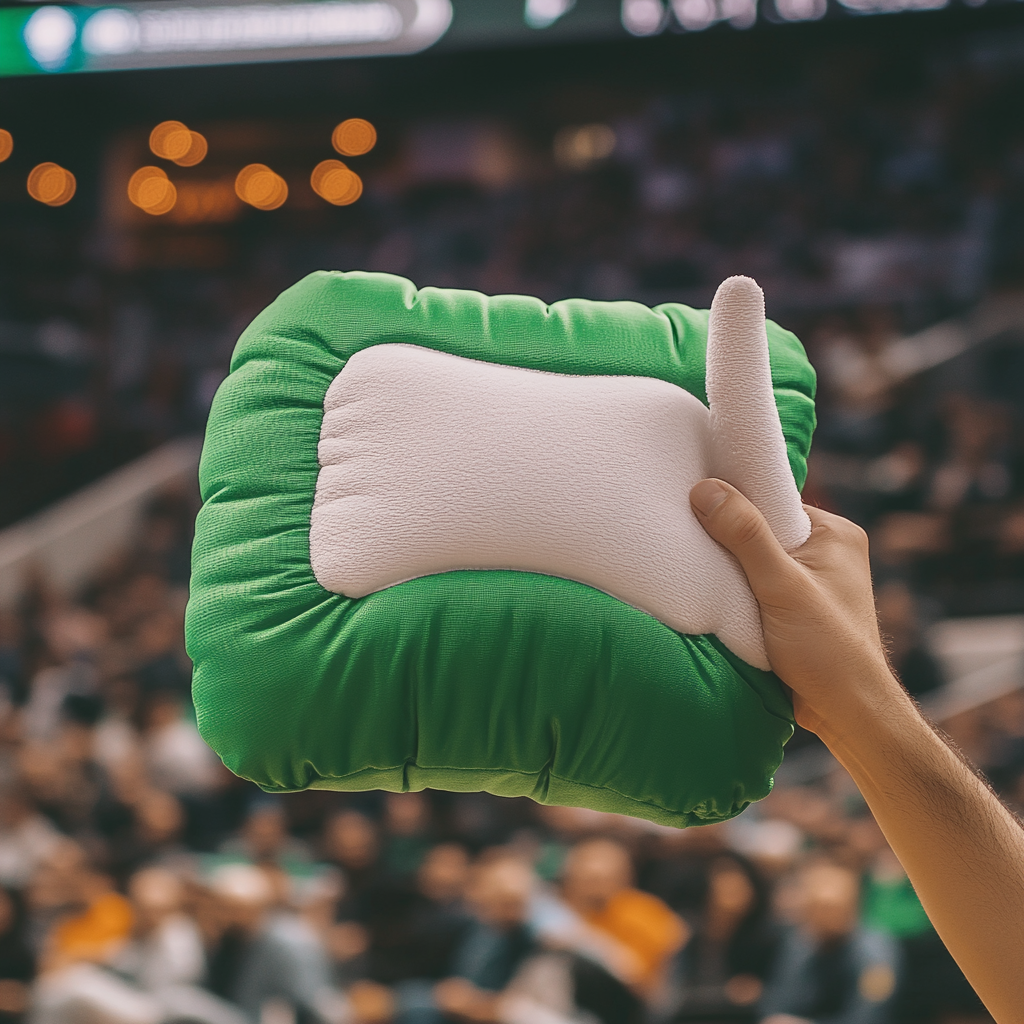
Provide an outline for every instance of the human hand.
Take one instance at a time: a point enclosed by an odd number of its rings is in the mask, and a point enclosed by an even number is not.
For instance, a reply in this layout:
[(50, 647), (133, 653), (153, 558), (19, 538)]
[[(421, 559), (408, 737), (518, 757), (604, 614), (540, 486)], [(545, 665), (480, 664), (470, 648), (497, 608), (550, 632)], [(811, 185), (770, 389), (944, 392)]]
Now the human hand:
[(759, 510), (732, 486), (714, 478), (698, 481), (689, 495), (696, 516), (709, 535), (738, 558), (760, 607), (767, 655), (774, 671), (791, 689), (797, 723), (820, 735), (840, 733), (856, 712), (905, 697), (890, 669), (879, 633), (872, 591), (866, 534), (858, 526), (838, 516), (805, 505), (813, 527), (809, 539), (791, 554), (782, 549)]

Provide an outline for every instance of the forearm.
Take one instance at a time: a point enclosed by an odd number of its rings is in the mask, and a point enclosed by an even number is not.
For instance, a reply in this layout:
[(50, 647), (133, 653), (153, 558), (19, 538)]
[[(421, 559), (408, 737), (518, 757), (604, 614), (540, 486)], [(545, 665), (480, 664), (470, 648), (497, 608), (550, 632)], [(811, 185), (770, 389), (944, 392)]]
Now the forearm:
[(859, 527), (830, 513), (806, 507), (813, 526), (809, 539), (792, 554), (783, 550), (761, 513), (732, 486), (711, 478), (700, 482), (690, 491), (693, 510), (708, 533), (737, 558), (760, 605), (766, 648), (773, 670), (792, 689), (797, 722), (819, 735), (851, 774), (912, 881), (935, 928), (999, 1024), (1024, 1024), (1024, 830), (988, 789), (928, 725), (887, 668), (872, 596), (868, 537)]
[(822, 738), (853, 777), (890, 844), (905, 869), (937, 931), (998, 1024), (1024, 1023), (1024, 830), (987, 787), (930, 726), (890, 677), (867, 684), (861, 680), (842, 691), (876, 694), (875, 700), (851, 706), (819, 729)]

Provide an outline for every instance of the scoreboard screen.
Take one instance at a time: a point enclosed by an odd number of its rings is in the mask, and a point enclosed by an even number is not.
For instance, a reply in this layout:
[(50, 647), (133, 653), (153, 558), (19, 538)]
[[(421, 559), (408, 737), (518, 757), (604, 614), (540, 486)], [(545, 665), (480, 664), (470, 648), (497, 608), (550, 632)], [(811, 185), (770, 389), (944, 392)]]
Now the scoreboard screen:
[(410, 54), (433, 47), (457, 49), (699, 32), (718, 26), (743, 32), (762, 22), (781, 23), (939, 9), (954, 4), (971, 7), (1019, 0), (271, 0), (247, 3), (236, 0), (139, 0), (116, 4), (0, 4), (0, 76), (307, 59)]

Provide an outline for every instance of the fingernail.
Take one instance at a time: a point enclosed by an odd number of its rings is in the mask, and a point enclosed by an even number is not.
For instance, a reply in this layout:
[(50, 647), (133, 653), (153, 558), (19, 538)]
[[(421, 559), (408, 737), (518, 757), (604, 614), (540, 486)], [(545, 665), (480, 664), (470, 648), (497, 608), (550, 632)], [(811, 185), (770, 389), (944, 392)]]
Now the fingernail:
[(692, 489), (690, 493), (690, 500), (695, 509), (705, 516), (709, 516), (728, 496), (728, 489), (717, 479), (705, 479), (698, 482)]

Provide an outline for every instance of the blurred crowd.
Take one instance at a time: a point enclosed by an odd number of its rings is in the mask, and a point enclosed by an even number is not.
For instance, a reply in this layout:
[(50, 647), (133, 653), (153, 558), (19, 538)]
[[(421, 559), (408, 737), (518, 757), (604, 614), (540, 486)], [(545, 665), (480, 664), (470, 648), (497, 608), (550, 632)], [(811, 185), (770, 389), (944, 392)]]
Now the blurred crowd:
[[(313, 268), (362, 268), (406, 274), (421, 285), (706, 305), (719, 279), (747, 272), (764, 285), (772, 314), (802, 337), (819, 372), (819, 422), (806, 496), (870, 528), (882, 622), (904, 684), (922, 698), (942, 691), (943, 675), (926, 639), (933, 618), (1024, 611), (1024, 315), (987, 334), (969, 319), (1024, 286), (1024, 132), (1018, 115), (1024, 83), (1021, 48), (986, 36), (933, 47), (806, 52), (799, 85), (740, 89), (710, 71), (706, 88), (601, 83), (519, 82), (505, 110), (379, 123), (382, 140), (359, 204), (343, 210), (290, 206), (216, 225), (116, 227), (104, 215), (60, 222), (28, 204), (0, 214), (0, 523), (5, 525), (165, 438), (200, 430), (240, 329), (282, 289)], [(167, 493), (151, 506), (137, 539), (73, 602), (32, 578), (17, 608), (0, 611), (0, 1021), (34, 1024), (682, 1024), (981, 1024), (988, 1019), (928, 923), (908, 881), (848, 777), (798, 732), (787, 761), (822, 764), (821, 771), (781, 773), (773, 795), (728, 824), (676, 831), (613, 816), (464, 793), (266, 795), (228, 773), (198, 736), (181, 627), (187, 595), (192, 495)], [(949, 729), (1009, 803), (1024, 811), (1024, 699), (1018, 691), (958, 716)], [(916, 333), (949, 317), (964, 317), (961, 335)], [(309, 171), (280, 165), (296, 197)]]
[[(799, 786), (782, 774), (773, 795), (729, 823), (679, 831), (623, 817), (475, 794), (310, 792), (272, 797), (228, 773), (199, 736), (191, 706), (182, 625), (194, 499), (170, 492), (152, 502), (134, 545), (110, 562), (75, 602), (49, 592), (43, 579), (30, 580), (19, 606), (0, 615), (0, 1021), (39, 1024), (677, 1024), (715, 1021), (738, 1024), (982, 1024), (989, 1019), (931, 928), (901, 867), (847, 776), (834, 764)], [(1024, 697), (1018, 691), (974, 713), (960, 737), (1013, 805), (1024, 810)]]
[[(409, 276), (415, 283), (527, 294), (708, 304), (718, 282), (731, 273), (751, 274), (765, 287), (770, 313), (804, 340), (820, 373), (819, 424), (810, 487), (814, 499), (875, 528), (887, 567), (949, 614), (1023, 611), (1024, 503), (1020, 310), (998, 332), (972, 331), (951, 346), (942, 332), (908, 351), (902, 340), (1024, 288), (1024, 133), (1017, 113), (1024, 98), (1020, 35), (1004, 34), (876, 35), (846, 44), (812, 35), (784, 37), (733, 36), (757, 72), (738, 67), (741, 51), (688, 49), (691, 72), (667, 51), (648, 62), (639, 47), (589, 56), (586, 49), (530, 56), (531, 76), (505, 56), (444, 74), (482, 73), (479, 95), (445, 87), (442, 69), (400, 80), (403, 103), (363, 111), (378, 123), (380, 142), (358, 165), (366, 191), (353, 207), (331, 208), (311, 192), (307, 177), (325, 143), (310, 99), (285, 119), (209, 125), (210, 155), (193, 175), (234, 175), (240, 161), (267, 160), (289, 181), (290, 201), (272, 215), (230, 203), (222, 221), (193, 222), (142, 215), (124, 200), (125, 146), (145, 163), (146, 124), (112, 128), (95, 153), (95, 212), (56, 214), (25, 198), (20, 181), (0, 188), (0, 521), (12, 521), (129, 457), (179, 433), (199, 432), (239, 331), (279, 292), (309, 271), (326, 268), (380, 270)], [(370, 96), (401, 70), (365, 64), (361, 89)], [(259, 108), (257, 71), (238, 71)]]

